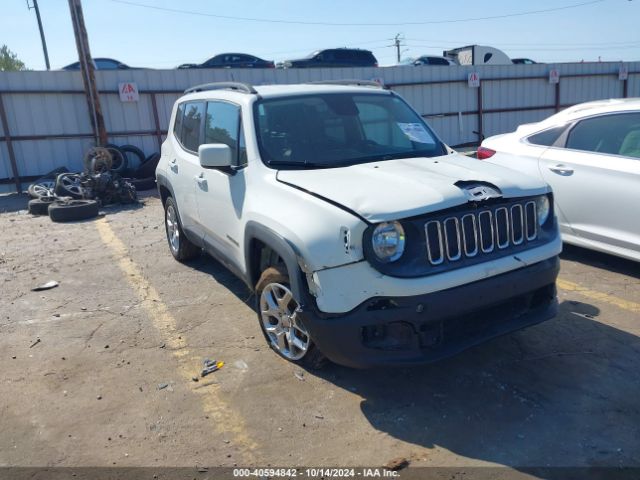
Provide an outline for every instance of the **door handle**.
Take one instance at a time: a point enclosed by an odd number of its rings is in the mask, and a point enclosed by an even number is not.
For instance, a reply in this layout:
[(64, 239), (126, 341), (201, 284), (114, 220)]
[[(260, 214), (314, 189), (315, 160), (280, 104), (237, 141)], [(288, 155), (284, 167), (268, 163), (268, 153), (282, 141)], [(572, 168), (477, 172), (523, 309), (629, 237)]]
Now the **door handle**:
[(174, 159), (170, 160), (169, 165), (170, 169), (174, 171), (175, 172), (177, 172), (178, 168), (177, 161), (174, 157)]
[(570, 176), (574, 173), (573, 169), (562, 164), (558, 164), (558, 165), (548, 167), (551, 171), (560, 175), (566, 176)]
[(206, 189), (207, 185), (207, 181), (204, 177), (204, 173), (200, 173), (199, 175), (194, 176), (195, 181), (196, 181), (201, 188)]

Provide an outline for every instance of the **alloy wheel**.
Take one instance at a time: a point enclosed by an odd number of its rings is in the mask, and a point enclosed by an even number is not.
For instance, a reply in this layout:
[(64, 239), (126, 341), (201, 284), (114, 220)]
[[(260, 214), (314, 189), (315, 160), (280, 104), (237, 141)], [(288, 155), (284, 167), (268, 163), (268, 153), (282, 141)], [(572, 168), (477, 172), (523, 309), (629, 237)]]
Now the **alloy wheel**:
[(310, 336), (298, 317), (298, 304), (295, 300), (291, 291), (287, 286), (277, 283), (271, 283), (264, 288), (260, 297), (260, 311), (263, 327), (273, 347), (285, 357), (291, 360), (299, 360), (306, 354), (310, 344)]

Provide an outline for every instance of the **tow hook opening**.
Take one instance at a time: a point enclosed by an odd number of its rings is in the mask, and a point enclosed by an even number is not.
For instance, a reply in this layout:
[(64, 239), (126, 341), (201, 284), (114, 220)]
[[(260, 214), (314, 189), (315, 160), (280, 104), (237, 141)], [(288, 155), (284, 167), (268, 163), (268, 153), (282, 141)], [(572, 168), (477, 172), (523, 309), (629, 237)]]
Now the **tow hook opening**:
[(384, 324), (364, 326), (362, 330), (363, 344), (365, 347), (385, 350), (403, 350), (411, 347), (414, 335), (414, 331), (410, 323), (404, 322), (393, 322)]
[(391, 299), (379, 299), (371, 302), (367, 307), (367, 311), (373, 311), (386, 310), (391, 309), (399, 307), (398, 306), (397, 302)]

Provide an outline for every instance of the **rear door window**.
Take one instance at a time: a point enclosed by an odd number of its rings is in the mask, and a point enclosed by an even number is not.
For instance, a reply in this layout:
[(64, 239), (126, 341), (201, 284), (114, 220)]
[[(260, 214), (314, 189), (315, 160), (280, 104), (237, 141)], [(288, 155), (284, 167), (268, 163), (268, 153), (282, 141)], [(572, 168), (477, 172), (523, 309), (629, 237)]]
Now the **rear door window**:
[(640, 113), (633, 113), (619, 113), (589, 118), (579, 121), (568, 134), (566, 148), (604, 154), (610, 154), (627, 156), (640, 159)]
[(431, 65), (449, 65), (449, 63), (446, 59), (437, 57), (429, 57), (429, 62), (427, 62)]

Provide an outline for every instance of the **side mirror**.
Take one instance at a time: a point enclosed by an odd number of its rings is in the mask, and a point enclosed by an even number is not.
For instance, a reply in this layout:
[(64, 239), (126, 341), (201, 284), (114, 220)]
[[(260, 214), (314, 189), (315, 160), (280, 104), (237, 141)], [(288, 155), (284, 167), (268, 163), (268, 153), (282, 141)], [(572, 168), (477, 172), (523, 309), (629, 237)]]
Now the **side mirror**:
[(203, 168), (211, 168), (228, 167), (232, 165), (232, 159), (231, 150), (229, 146), (225, 144), (201, 144), (198, 149), (198, 153), (200, 164)]

